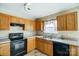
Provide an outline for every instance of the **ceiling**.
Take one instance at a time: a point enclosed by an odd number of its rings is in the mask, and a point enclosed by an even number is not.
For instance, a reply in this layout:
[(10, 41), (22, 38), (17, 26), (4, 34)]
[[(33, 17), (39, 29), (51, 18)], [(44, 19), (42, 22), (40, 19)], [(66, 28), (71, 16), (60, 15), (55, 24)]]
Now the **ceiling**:
[(24, 3), (0, 3), (0, 12), (8, 13), (9, 14), (21, 17), (26, 18), (33, 18), (33, 19), (45, 16), (59, 12), (65, 10), (79, 6), (79, 4), (77, 3), (31, 3), (30, 8), (32, 9), (28, 11), (25, 11), (24, 8)]

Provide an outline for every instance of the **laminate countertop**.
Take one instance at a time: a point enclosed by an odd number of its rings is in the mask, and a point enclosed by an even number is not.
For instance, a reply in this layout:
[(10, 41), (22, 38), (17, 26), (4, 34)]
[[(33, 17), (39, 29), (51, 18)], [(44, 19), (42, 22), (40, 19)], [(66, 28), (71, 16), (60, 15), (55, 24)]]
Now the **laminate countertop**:
[[(46, 38), (42, 36), (31, 36), (27, 37), (27, 39), (30, 38), (36, 37), (34, 38), (38, 37), (36, 38), (41, 38), (45, 40), (48, 40), (53, 42), (54, 41), (63, 43), (67, 44), (76, 45), (74, 46), (79, 46), (79, 40), (77, 39), (71, 40), (73, 39), (65, 39), (55, 38), (49, 39), (51, 38)], [(11, 41), (7, 38), (0, 38), (0, 44), (9, 42)]]
[(0, 38), (0, 44), (7, 43), (11, 41), (7, 38)]
[(78, 39), (65, 39), (55, 38), (49, 39), (51, 38), (45, 38), (42, 36), (37, 36), (35, 37), (40, 38), (51, 41), (59, 42), (72, 45), (79, 46), (79, 42)]

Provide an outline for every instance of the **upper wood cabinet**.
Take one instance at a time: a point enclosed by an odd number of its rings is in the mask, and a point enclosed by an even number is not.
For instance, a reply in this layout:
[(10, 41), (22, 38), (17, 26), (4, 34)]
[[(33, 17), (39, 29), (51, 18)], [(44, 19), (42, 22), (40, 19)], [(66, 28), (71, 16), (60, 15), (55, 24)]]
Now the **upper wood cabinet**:
[(12, 18), (8, 15), (7, 15), (0, 13), (0, 30), (9, 30), (10, 28), (10, 18)]
[(36, 38), (36, 49), (37, 49), (42, 52), (44, 53), (44, 43), (42, 39), (38, 38)]
[(69, 13), (64, 15), (57, 16), (57, 30), (60, 31), (76, 31), (77, 29), (77, 24), (78, 26), (77, 21), (77, 12), (71, 12), (73, 13)]
[(0, 55), (3, 56), (10, 56), (10, 43), (3, 43), (5, 44), (0, 44)]
[(19, 21), (17, 17), (11, 16), (11, 23), (19, 23)]
[(15, 23), (24, 24), (24, 19), (22, 18), (11, 16), (11, 23)]
[(35, 31), (35, 21), (28, 19), (26, 19), (25, 22), (25, 31)]
[(37, 19), (35, 22), (36, 31), (42, 31), (44, 28), (44, 21), (40, 20)]
[(75, 12), (67, 14), (67, 30), (72, 31), (77, 30), (77, 14), (78, 13)]
[(66, 16), (64, 15), (60, 16), (57, 16), (57, 30), (62, 31), (66, 30)]
[(30, 23), (31, 25), (31, 30), (34, 31), (35, 31), (35, 21), (33, 20), (32, 19)]

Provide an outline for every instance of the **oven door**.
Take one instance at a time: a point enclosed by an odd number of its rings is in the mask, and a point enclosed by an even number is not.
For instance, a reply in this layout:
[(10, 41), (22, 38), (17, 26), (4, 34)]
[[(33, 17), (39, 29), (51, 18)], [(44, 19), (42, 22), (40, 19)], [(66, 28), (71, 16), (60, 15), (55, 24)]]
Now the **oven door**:
[(13, 43), (12, 41), (11, 47), (12, 47), (11, 51), (12, 50), (11, 52), (13, 53), (10, 54), (14, 55), (18, 55), (24, 52), (25, 52), (25, 46), (24, 41), (14, 41)]

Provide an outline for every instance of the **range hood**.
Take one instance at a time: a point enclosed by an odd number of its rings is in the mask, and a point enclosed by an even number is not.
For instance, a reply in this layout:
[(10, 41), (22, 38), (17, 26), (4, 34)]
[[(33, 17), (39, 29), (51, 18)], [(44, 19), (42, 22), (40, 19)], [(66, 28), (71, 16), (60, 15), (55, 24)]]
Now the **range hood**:
[(18, 31), (19, 31), (19, 32), (24, 30), (24, 24), (23, 24), (11, 23), (10, 26), (10, 31), (15, 31), (13, 32)]
[(24, 27), (24, 24), (12, 23), (11, 22), (10, 26), (17, 26)]

